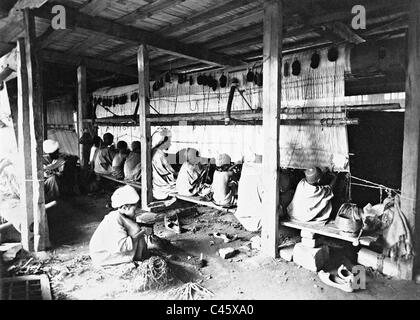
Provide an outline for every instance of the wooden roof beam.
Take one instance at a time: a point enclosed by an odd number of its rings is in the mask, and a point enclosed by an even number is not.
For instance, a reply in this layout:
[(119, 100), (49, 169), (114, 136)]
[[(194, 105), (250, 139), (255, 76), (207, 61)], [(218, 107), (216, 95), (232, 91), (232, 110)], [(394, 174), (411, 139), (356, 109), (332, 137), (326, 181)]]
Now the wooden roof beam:
[(335, 32), (325, 25), (320, 25), (322, 26), (316, 26), (314, 29), (314, 31), (320, 35), (323, 38), (333, 43), (337, 44), (343, 42), (343, 41), (342, 37), (336, 34)]
[(186, 28), (193, 26), (196, 24), (206, 22), (210, 22), (212, 18), (213, 18), (219, 15), (224, 14), (232, 10), (237, 9), (244, 6), (255, 2), (255, 0), (231, 0), (231, 1), (201, 13), (188, 17), (184, 18), (182, 22), (175, 25), (172, 24), (158, 31), (164, 34), (170, 35), (175, 33)]
[[(386, 15), (388, 12), (394, 14), (403, 11), (407, 11), (408, 7), (408, 0), (390, 0), (386, 1), (380, 0), (371, 0), (362, 4), (360, 0), (354, 0), (354, 4), (361, 4), (365, 6), (367, 15), (374, 13), (376, 11), (381, 10), (381, 15)], [(309, 19), (306, 20), (307, 24), (313, 26), (320, 25), (337, 21), (351, 21), (354, 15), (351, 12), (352, 4), (347, 8), (343, 8), (343, 10), (333, 12), (315, 16), (310, 12), (307, 14)]]
[(263, 42), (263, 35), (259, 35), (259, 36), (251, 38), (246, 39), (221, 46), (220, 46), (213, 48), (213, 50), (218, 51), (231, 50), (231, 49), (243, 47), (250, 46), (257, 44), (262, 44)]
[(149, 64), (151, 67), (159, 66), (163, 64), (168, 63), (175, 60), (180, 59), (171, 55), (164, 55), (152, 60), (151, 61)]
[(262, 22), (258, 22), (249, 26), (230, 33), (219, 36), (212, 38), (206, 42), (206, 47), (210, 49), (214, 48), (214, 47), (223, 45), (227, 43), (231, 43), (233, 41), (240, 41), (248, 38), (253, 35), (263, 35), (263, 26)]
[(161, 71), (166, 71), (170, 70), (172, 71), (187, 67), (196, 64), (196, 62), (192, 61), (189, 59), (185, 59), (181, 58), (166, 64), (157, 66), (156, 67), (155, 69)]
[[(282, 52), (284, 54), (298, 51), (306, 49), (308, 49), (325, 46), (331, 43), (329, 40), (317, 39), (309, 42), (305, 41), (306, 42), (291, 44), (283, 45)], [(259, 49), (239, 56), (237, 57), (245, 61), (259, 59), (261, 59), (263, 55), (263, 50)]]
[(263, 16), (262, 13), (262, 9), (256, 11), (248, 12), (244, 12), (230, 16), (225, 17), (216, 21), (211, 22), (194, 29), (189, 32), (190, 35), (183, 38), (183, 42), (184, 41), (190, 42), (199, 40), (204, 34), (212, 32), (216, 29), (221, 29), (239, 22), (246, 22), (250, 20), (257, 20), (262, 23)]
[[(81, 54), (88, 49), (96, 46), (101, 43), (102, 43), (107, 40), (107, 37), (103, 36), (102, 37), (95, 34), (90, 36), (86, 39), (85, 40), (78, 43), (68, 50), (65, 52), (71, 55), (76, 55)], [(103, 56), (107, 57), (106, 55)]]
[(339, 21), (335, 22), (331, 25), (329, 27), (333, 32), (349, 43), (358, 44), (366, 42), (366, 40), (359, 35), (349, 27), (345, 24)]
[(92, 0), (88, 1), (79, 8), (80, 12), (83, 12), (84, 14), (88, 14), (92, 16), (96, 16), (101, 12), (107, 8), (114, 0)]
[(178, 5), (186, 1), (187, 0), (161, 0), (159, 1), (152, 2), (146, 5), (142, 6), (134, 11), (119, 18), (114, 21), (116, 22), (126, 24), (130, 24), (135, 22), (138, 20), (142, 20), (150, 17), (157, 13), (170, 7)]
[(340, 43), (344, 41), (351, 43), (357, 44), (365, 42), (365, 40), (347, 26), (347, 25), (340, 21), (336, 21), (322, 25), (316, 25), (311, 21), (311, 17), (316, 16), (324, 16), (328, 14), (326, 10), (317, 3), (313, 3), (309, 6), (301, 7), (304, 13), (304, 21), (308, 21), (306, 24), (309, 26), (313, 26), (316, 32), (321, 36), (334, 43)]
[[(131, 42), (127, 43), (123, 43), (116, 46), (99, 54), (98, 53), (98, 57), (102, 57), (100, 56), (107, 57), (116, 57), (120, 54), (127, 50), (131, 49), (136, 46)], [(115, 60), (117, 59), (112, 59)]]
[(37, 41), (37, 47), (41, 49), (47, 47), (47, 46), (61, 38), (67, 34), (72, 30), (66, 29), (56, 30), (54, 29), (50, 26), (42, 35), (38, 36)]
[[(228, 65), (233, 66), (242, 65), (243, 62), (223, 54), (218, 54), (198, 45), (191, 45), (182, 43), (176, 40), (161, 36), (155, 33), (137, 28), (116, 23), (108, 19), (98, 17), (94, 17), (81, 13), (76, 10), (71, 8), (66, 8), (67, 18), (67, 28), (72, 29), (79, 28), (91, 31), (99, 35), (106, 35), (110, 37), (134, 43), (137, 45), (142, 44), (150, 45), (175, 55), (200, 61), (212, 65)], [(48, 3), (38, 9), (34, 9), (34, 13), (39, 17), (50, 20), (52, 18), (51, 9), (53, 4)]]

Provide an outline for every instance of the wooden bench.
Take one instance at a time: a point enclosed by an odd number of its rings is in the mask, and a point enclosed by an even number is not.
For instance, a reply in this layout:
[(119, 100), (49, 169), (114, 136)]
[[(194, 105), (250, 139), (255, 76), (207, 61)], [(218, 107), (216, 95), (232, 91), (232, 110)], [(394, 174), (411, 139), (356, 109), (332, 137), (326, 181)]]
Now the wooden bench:
[[(178, 199), (197, 204), (204, 206), (211, 207), (221, 211), (229, 213), (233, 213), (236, 211), (236, 207), (232, 208), (225, 208), (221, 206), (219, 206), (210, 201), (203, 200), (202, 197), (198, 196), (186, 196), (180, 195), (177, 193), (173, 193), (169, 195)], [(112, 176), (113, 175), (105, 174), (101, 174), (95, 173), (99, 176), (105, 179), (118, 183), (122, 184), (129, 185), (137, 189), (141, 189), (141, 183), (127, 180), (119, 180)]]
[(361, 236), (358, 240), (357, 236), (352, 235), (348, 235), (340, 231), (336, 226), (334, 222), (331, 222), (327, 224), (315, 224), (302, 222), (288, 221), (281, 221), (280, 225), (297, 229), (307, 231), (312, 233), (321, 235), (342, 240), (350, 242), (354, 244), (358, 241), (362, 245), (368, 246), (377, 240), (379, 236), (377, 235), (365, 236)]
[(219, 206), (210, 201), (203, 200), (202, 197), (198, 196), (188, 196), (180, 195), (174, 192), (173, 196), (174, 196), (178, 199), (208, 207), (215, 208), (215, 209), (229, 213), (233, 213), (236, 211), (236, 207), (234, 208), (225, 208), (221, 206)]
[(98, 176), (111, 181), (122, 184), (127, 185), (129, 185), (137, 189), (141, 189), (141, 184), (142, 183), (129, 180), (120, 180), (109, 174), (102, 174), (96, 173)]

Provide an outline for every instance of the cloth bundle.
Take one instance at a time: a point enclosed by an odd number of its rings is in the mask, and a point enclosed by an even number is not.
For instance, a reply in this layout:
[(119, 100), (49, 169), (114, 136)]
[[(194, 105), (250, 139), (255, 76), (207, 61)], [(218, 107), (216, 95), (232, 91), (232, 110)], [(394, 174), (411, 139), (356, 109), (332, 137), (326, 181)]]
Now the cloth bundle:
[(401, 259), (409, 259), (414, 255), (412, 239), (409, 227), (405, 216), (401, 209), (399, 194), (393, 198), (388, 197), (384, 201), (384, 210), (382, 215), (383, 237), (385, 245), (384, 254), (390, 257), (394, 260)]

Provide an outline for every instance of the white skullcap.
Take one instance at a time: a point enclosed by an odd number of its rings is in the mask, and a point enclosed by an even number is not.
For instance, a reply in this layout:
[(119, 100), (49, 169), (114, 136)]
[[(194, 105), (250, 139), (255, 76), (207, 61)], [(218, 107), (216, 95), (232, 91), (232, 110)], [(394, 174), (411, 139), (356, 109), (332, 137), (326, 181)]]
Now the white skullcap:
[(171, 137), (172, 135), (170, 130), (166, 128), (159, 128), (153, 133), (152, 138), (152, 148), (154, 148), (159, 145), (164, 141), (166, 137)]
[(43, 149), (44, 153), (50, 154), (53, 153), (59, 149), (59, 144), (57, 141), (49, 139), (48, 139), (43, 142)]
[(219, 154), (217, 158), (216, 159), (216, 166), (221, 167), (221, 166), (229, 164), (230, 166), (231, 161), (231, 157), (227, 154)]
[(124, 205), (133, 204), (135, 204), (141, 199), (136, 191), (132, 186), (126, 185), (116, 190), (111, 197), (112, 207), (114, 208), (118, 208)]

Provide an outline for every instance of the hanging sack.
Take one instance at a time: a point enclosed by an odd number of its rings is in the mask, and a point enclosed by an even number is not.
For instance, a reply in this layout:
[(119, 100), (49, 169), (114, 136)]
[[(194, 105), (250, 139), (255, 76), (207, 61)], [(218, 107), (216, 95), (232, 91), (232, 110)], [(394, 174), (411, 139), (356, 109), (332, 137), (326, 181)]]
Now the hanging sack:
[(227, 77), (223, 74), (222, 74), (219, 80), (220, 86), (221, 88), (225, 88), (227, 84)]

